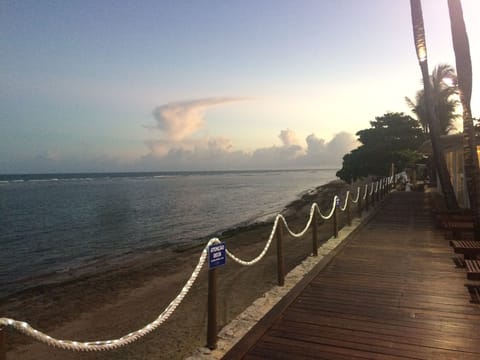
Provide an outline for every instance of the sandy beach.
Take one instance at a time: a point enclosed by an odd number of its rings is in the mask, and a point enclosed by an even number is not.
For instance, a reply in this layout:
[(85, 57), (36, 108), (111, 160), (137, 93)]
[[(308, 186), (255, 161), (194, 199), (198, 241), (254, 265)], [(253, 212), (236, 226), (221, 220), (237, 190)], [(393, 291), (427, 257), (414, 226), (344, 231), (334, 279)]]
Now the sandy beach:
[[(94, 275), (86, 276), (63, 283), (31, 289), (6, 299), (0, 303), (0, 315), (26, 321), (36, 328), (58, 338), (84, 341), (113, 339), (138, 329), (153, 320), (178, 293), (190, 275), (198, 260), (202, 247), (202, 245), (179, 248), (166, 248)], [(205, 266), (197, 281), (183, 302), (167, 322), (155, 331), (136, 342), (118, 350), (92, 353), (78, 353), (56, 349), (33, 341), (8, 329), (8, 359), (182, 359), (189, 356), (197, 348), (206, 344), (207, 291), (207, 270)], [(264, 259), (252, 267), (243, 267), (231, 261), (219, 271), (218, 320), (219, 329), (228, 323), (259, 297), (276, 284), (276, 259), (274, 244)], [(316, 201), (325, 212), (330, 210), (334, 194), (345, 195), (347, 185), (339, 181), (334, 181), (306, 194), (300, 199), (288, 205), (283, 212), (294, 232), (302, 229), (306, 222), (311, 204)], [(268, 222), (225, 231), (220, 237), (227, 245), (229, 249), (243, 259), (250, 259), (258, 255), (263, 248), (271, 230), (272, 222)], [(285, 236), (284, 247), (286, 272), (290, 271), (311, 253), (311, 235), (309, 231), (301, 240)], [(319, 240), (324, 241), (332, 236), (332, 226), (329, 220), (319, 227)]]

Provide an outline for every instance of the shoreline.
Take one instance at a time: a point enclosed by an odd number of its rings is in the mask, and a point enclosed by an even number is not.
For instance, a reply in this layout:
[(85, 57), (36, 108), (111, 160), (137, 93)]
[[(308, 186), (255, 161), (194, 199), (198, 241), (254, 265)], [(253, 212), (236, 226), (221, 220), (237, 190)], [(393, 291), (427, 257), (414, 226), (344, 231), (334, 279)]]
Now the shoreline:
[[(302, 200), (304, 196), (328, 184), (329, 182), (322, 185), (305, 190), (300, 193), (291, 201), (281, 209), (270, 215), (263, 215), (244, 220), (225, 228), (220, 228), (207, 235), (178, 242), (167, 242), (156, 245), (143, 248), (135, 249), (113, 257), (105, 259), (91, 260), (79, 265), (71, 267), (61, 271), (52, 271), (26, 277), (19, 280), (21, 284), (18, 289), (5, 295), (0, 295), (0, 305), (5, 302), (20, 295), (38, 291), (45, 287), (50, 288), (82, 279), (96, 276), (100, 273), (114, 270), (120, 267), (130, 266), (131, 263), (149, 261), (150, 257), (159, 255), (163, 257), (162, 252), (170, 250), (174, 252), (181, 252), (193, 249), (201, 249), (212, 237), (224, 238), (243, 231), (254, 229), (259, 226), (267, 224), (272, 224), (277, 213), (282, 213), (293, 204)], [(41, 279), (41, 283), (37, 285), (29, 285), (37, 281)]]
[[(5, 280), (0, 290), (0, 304), (16, 296), (44, 286), (56, 286), (86, 277), (90, 277), (102, 272), (114, 270), (118, 267), (124, 267), (133, 262), (142, 262), (153, 256), (163, 256), (162, 252), (171, 249), (178, 251), (201, 246), (213, 237), (221, 237), (225, 234), (242, 231), (255, 226), (273, 221), (274, 216), (285, 208), (285, 204), (278, 200), (272, 208), (268, 206), (264, 209), (258, 208), (250, 212), (247, 218), (239, 218), (225, 224), (219, 223), (207, 230), (196, 234), (192, 233), (184, 239), (165, 238), (157, 239), (155, 243), (143, 245), (139, 242), (131, 249), (123, 249), (123, 253), (110, 253), (106, 252), (99, 255), (94, 255), (84, 259), (72, 259), (62, 267), (57, 266), (53, 263), (37, 272), (31, 270), (18, 279), (14, 272), (11, 277), (4, 276)], [(288, 196), (285, 200), (291, 203), (298, 200), (304, 193), (316, 188), (313, 186), (308, 189)], [(47, 175), (37, 175), (41, 177)]]
[[(104, 272), (85, 276), (59, 284), (46, 285), (14, 295), (0, 302), (0, 314), (28, 322), (33, 326), (56, 337), (85, 340), (113, 338), (137, 329), (154, 319), (176, 295), (191, 272), (204, 242), (199, 240), (197, 245), (184, 248), (168, 248), (152, 254), (140, 260), (136, 259)], [(9, 330), (9, 346), (14, 348), (8, 355), (16, 359), (139, 359), (157, 356), (172, 359), (188, 357), (195, 349), (204, 345), (205, 339), (206, 303), (206, 271), (202, 270), (198, 280), (184, 301), (170, 319), (152, 334), (125, 348), (106, 353), (78, 354), (50, 348)], [(219, 328), (224, 326), (276, 283), (275, 253), (271, 248), (262, 264), (249, 268), (242, 268), (230, 261), (221, 272), (219, 285), (223, 295), (219, 297)], [(311, 203), (315, 200), (323, 209), (330, 208), (333, 194), (345, 194), (348, 184), (335, 180), (311, 190), (306, 190), (302, 197), (288, 204), (282, 212), (295, 232), (304, 227)], [(262, 222), (228, 229), (222, 232), (221, 238), (233, 252), (244, 258), (253, 258), (262, 249), (271, 229), (271, 222)], [(286, 272), (290, 271), (309, 255), (311, 248), (310, 242), (296, 239), (286, 239)], [(324, 241), (331, 236), (331, 228), (326, 224), (319, 227), (320, 233), (319, 240)]]

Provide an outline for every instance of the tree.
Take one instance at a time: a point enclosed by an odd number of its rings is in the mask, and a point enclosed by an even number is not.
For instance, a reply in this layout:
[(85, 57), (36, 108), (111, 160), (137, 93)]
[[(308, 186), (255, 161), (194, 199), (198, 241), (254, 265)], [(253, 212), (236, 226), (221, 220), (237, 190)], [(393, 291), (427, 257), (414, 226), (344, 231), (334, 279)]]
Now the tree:
[(472, 65), (471, 61), (468, 37), (463, 17), (463, 13), (461, 4), (459, 0), (448, 0), (449, 13), (450, 17), (452, 38), (456, 61), (460, 99), (463, 108), (464, 146), (464, 160), (465, 174), (474, 223), (475, 236), (478, 240), (480, 236), (480, 179), (477, 150), (474, 126), (470, 105), (472, 89)]
[[(440, 124), (440, 133), (444, 135), (455, 129), (453, 122), (459, 117), (456, 111), (459, 104), (459, 99), (454, 95), (458, 95), (457, 81), (457, 77), (452, 66), (445, 64), (439, 64), (434, 69), (430, 77), (430, 81), (432, 92), (432, 97), (436, 114)], [(424, 90), (421, 89), (417, 91), (414, 101), (407, 97), (405, 99), (407, 104), (420, 122), (425, 133), (429, 133), (428, 119), (428, 115)]]
[(356, 149), (347, 154), (343, 158), (342, 170), (341, 168), (336, 175), (347, 182), (371, 175), (376, 176), (385, 176), (389, 174), (390, 167), (393, 162), (398, 169), (403, 169), (409, 163), (418, 159), (419, 155), (415, 150), (424, 142), (425, 137), (418, 121), (409, 116), (402, 113), (387, 113), (380, 117), (376, 117), (375, 120), (370, 122), (371, 128), (358, 131), (356, 134), (361, 145)]
[(424, 87), (425, 99), (430, 139), (432, 144), (433, 158), (436, 170), (439, 178), (447, 209), (458, 209), (458, 205), (447, 167), (443, 147), (440, 141), (440, 128), (433, 101), (431, 87), (428, 70), (427, 54), (426, 41), (424, 29), (422, 9), (420, 0), (410, 0), (413, 33), (414, 37), (414, 42), (419, 63), (421, 70)]

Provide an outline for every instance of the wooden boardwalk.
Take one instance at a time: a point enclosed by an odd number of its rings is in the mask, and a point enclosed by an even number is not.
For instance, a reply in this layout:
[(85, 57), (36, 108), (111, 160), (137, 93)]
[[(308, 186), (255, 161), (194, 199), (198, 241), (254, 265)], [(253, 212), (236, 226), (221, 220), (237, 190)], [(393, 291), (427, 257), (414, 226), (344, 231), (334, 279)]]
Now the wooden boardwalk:
[(480, 306), (474, 293), (475, 286), (467, 287), (465, 269), (456, 267), (453, 260), (454, 254), (442, 232), (436, 229), (429, 211), (427, 197), (424, 193), (408, 192), (394, 192), (389, 195), (371, 220), (350, 237), (330, 258), (322, 262), (278, 304), (233, 348), (225, 355), (224, 359), (405, 359), (480, 359)]

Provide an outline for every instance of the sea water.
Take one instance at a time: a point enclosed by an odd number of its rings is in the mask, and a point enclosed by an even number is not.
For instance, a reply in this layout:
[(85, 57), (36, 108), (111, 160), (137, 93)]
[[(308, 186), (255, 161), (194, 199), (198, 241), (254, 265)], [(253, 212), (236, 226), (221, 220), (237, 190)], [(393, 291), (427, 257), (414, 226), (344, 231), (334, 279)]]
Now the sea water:
[(304, 192), (335, 179), (335, 170), (295, 170), (289, 171), (143, 173), (11, 175), (0, 175), (0, 298), (24, 289), (58, 280), (60, 275), (80, 269), (94, 272), (100, 265), (165, 246), (190, 242), (232, 227), (273, 217), (289, 202), (300, 196)]

